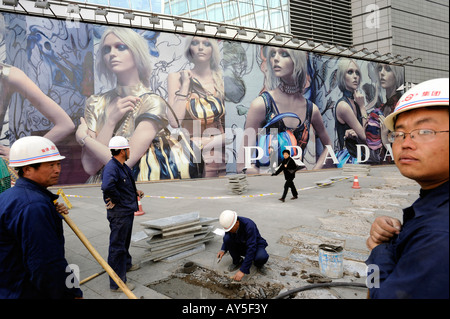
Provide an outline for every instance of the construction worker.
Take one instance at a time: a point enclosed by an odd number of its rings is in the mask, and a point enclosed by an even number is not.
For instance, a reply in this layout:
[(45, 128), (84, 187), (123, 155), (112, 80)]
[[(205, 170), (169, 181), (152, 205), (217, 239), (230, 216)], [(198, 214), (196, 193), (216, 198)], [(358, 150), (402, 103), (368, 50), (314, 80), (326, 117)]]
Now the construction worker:
[(395, 163), (402, 175), (415, 181), (421, 186), (420, 197), (409, 207), (403, 210), (403, 225), (400, 220), (386, 216), (378, 217), (371, 227), (370, 236), (367, 240), (367, 245), (371, 252), (366, 264), (370, 266), (368, 276), (379, 281), (379, 287), (375, 286), (369, 290), (370, 298), (419, 298), (424, 299), (449, 298), (449, 78), (444, 78), (427, 81), (415, 86), (403, 95), (396, 106), (394, 112), (385, 119), (384, 123), (390, 131), (389, 136), (392, 147)]
[(46, 138), (35, 136), (29, 136), (17, 140), (10, 149), (10, 166), (18, 170), (19, 178), (14, 186), (0, 195), (0, 299), (41, 299), (45, 298), (64, 299), (82, 298), (82, 292), (78, 287), (77, 279), (73, 280), (73, 275), (65, 258), (62, 216), (58, 213), (68, 213), (67, 208), (62, 204), (55, 204), (55, 200), (59, 197), (46, 189), (57, 183), (61, 172), (61, 160), (66, 157), (61, 156), (55, 144)]
[[(132, 265), (132, 259), (129, 250), (131, 239), (134, 216), (134, 212), (138, 210), (138, 202), (137, 197), (143, 198), (144, 193), (136, 188), (131, 169), (124, 163), (130, 158), (130, 147), (127, 139), (120, 136), (115, 136), (109, 140), (109, 149), (111, 150), (112, 158), (105, 166), (103, 171), (101, 188), (103, 192), (103, 197), (106, 204), (107, 212), (107, 218), (110, 224), (110, 237), (108, 259), (108, 263), (130, 290), (134, 289), (133, 283), (127, 283), (126, 272), (139, 269), (139, 264)], [(110, 288), (114, 293), (122, 291), (110, 276)]]
[[(237, 281), (241, 281), (245, 274), (249, 274), (253, 262), (258, 270), (261, 274), (266, 274), (264, 266), (268, 260), (269, 256), (265, 249), (268, 245), (264, 238), (262, 238), (256, 225), (251, 219), (243, 217), (238, 217), (236, 212), (229, 210), (225, 210), (220, 214), (219, 222), (226, 232), (223, 241), (221, 250), (217, 255), (219, 262), (228, 251), (232, 258), (232, 263), (227, 270), (233, 272), (238, 270), (233, 279)], [(245, 259), (241, 258), (245, 255)]]

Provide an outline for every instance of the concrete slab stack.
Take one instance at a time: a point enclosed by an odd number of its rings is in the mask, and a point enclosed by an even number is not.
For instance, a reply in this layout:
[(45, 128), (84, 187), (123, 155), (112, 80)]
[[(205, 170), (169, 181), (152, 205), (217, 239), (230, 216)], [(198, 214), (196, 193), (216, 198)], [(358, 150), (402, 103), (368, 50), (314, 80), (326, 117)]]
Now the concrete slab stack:
[(370, 175), (370, 170), (371, 166), (370, 165), (360, 164), (344, 164), (343, 167), (342, 174), (346, 176), (366, 176)]
[[(172, 216), (164, 218), (146, 221), (140, 223), (144, 228), (143, 232), (133, 235), (133, 245), (148, 249), (148, 253), (143, 256), (144, 261), (160, 261), (169, 258), (173, 260), (179, 255), (185, 257), (188, 251), (195, 253), (200, 251), (204, 244), (214, 238), (212, 231), (214, 227), (212, 223), (218, 221), (218, 218), (209, 218), (201, 217), (198, 212)], [(139, 244), (142, 240), (145, 240), (145, 244)]]
[(239, 174), (235, 175), (229, 176), (228, 181), (229, 179), (228, 187), (231, 191), (232, 193), (240, 195), (247, 191), (248, 187), (247, 175), (243, 174)]

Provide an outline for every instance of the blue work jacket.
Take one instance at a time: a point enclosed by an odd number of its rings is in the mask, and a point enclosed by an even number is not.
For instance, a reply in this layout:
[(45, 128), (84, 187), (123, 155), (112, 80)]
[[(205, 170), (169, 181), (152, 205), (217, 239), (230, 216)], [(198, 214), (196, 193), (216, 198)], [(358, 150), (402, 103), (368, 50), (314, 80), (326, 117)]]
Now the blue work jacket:
[[(432, 190), (420, 190), (420, 197), (411, 207), (404, 209), (403, 225), (400, 233), (389, 242), (375, 246), (365, 264), (369, 265), (377, 265), (379, 269), (379, 288), (370, 288), (370, 297), (374, 299), (395, 299), (400, 298), (433, 299), (449, 298), (449, 181)], [(369, 271), (369, 275), (374, 279), (373, 284), (376, 278), (374, 272)]]
[(66, 299), (72, 299), (76, 297), (82, 297), (82, 291), (78, 288), (73, 288), (75, 281), (68, 277), (72, 275), (65, 257), (62, 218), (57, 212), (53, 201), (59, 197), (31, 180), (22, 177), (18, 179), (14, 187), (7, 190), (0, 195), (0, 299), (41, 299), (45, 298)]
[(103, 192), (103, 198), (106, 204), (106, 199), (110, 198), (115, 205), (113, 209), (108, 210), (109, 216), (118, 217), (128, 214), (134, 214), (135, 211), (138, 211), (137, 192), (131, 169), (125, 164), (121, 164), (116, 158), (112, 157), (112, 159), (105, 165), (102, 176), (102, 184), (101, 188)]
[[(246, 253), (244, 261), (241, 266), (240, 270), (245, 274), (249, 274), (251, 266), (256, 254), (258, 246), (267, 247), (268, 245), (265, 239), (261, 236), (259, 231), (255, 223), (251, 219), (243, 217), (238, 217), (239, 223), (239, 227), (236, 233), (226, 232), (225, 235), (225, 239), (227, 237), (237, 244), (242, 244), (246, 246)], [(224, 243), (221, 250), (225, 252), (227, 251)]]

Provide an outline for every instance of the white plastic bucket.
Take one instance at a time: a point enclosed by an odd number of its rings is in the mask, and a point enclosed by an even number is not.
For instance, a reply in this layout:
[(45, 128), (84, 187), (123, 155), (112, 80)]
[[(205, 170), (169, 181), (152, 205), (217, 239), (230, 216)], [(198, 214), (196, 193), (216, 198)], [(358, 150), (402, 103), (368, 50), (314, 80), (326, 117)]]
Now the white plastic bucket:
[(325, 244), (321, 244), (319, 247), (319, 266), (321, 274), (333, 279), (342, 278), (343, 276), (343, 247)]

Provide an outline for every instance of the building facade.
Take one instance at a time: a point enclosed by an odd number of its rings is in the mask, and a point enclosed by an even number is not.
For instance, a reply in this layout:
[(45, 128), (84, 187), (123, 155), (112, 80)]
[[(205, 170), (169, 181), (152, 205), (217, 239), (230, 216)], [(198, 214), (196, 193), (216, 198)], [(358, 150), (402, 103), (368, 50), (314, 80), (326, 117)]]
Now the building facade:
[(386, 62), (394, 62), (405, 65), (406, 73), (406, 82), (417, 83), (436, 77), (448, 77), (449, 69), (449, 2), (443, 0), (329, 0), (179, 0), (87, 0), (86, 3), (165, 14), (179, 17), (224, 23), (238, 26), (291, 34), (303, 40), (310, 40), (360, 49), (366, 48), (370, 51), (376, 51), (386, 56)]
[(405, 82), (418, 83), (432, 78), (449, 77), (449, 2), (444, 0), (431, 1), (427, 0), (373, 0), (369, 1), (359, 0), (352, 0), (353, 42), (356, 47), (364, 47), (370, 50), (377, 50), (383, 54), (390, 53), (394, 56), (411, 57), (414, 62), (405, 64)]
[(147, 11), (192, 19), (220, 22), (238, 26), (289, 33), (289, 0), (180, 0), (88, 0), (86, 1), (76, 1), (108, 7), (116, 7), (131, 10)]

